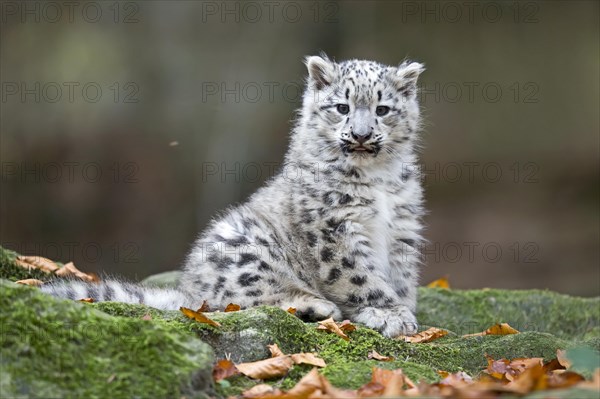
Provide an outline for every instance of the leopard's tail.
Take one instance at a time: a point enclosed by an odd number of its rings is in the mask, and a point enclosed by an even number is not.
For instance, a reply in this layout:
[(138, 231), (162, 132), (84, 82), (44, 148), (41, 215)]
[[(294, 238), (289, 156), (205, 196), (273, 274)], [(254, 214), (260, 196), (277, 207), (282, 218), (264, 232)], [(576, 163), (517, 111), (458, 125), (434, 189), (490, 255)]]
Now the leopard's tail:
[(191, 297), (182, 291), (176, 289), (152, 287), (115, 280), (106, 280), (99, 283), (94, 283), (71, 280), (58, 280), (46, 283), (41, 288), (42, 291), (56, 297), (77, 300), (91, 298), (94, 302), (109, 301), (136, 304), (144, 304), (158, 309), (169, 310), (177, 310), (180, 306), (189, 307), (197, 307), (201, 305), (196, 303)]

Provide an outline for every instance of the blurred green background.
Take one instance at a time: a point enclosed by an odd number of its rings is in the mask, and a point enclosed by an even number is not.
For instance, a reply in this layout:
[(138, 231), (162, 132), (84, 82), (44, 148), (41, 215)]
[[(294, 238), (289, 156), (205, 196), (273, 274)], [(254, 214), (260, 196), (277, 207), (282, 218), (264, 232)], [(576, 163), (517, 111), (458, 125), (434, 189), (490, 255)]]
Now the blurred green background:
[(598, 1), (492, 2), (379, 1), (213, 2), (209, 1), (87, 2), (1, 2), (0, 80), (2, 92), (0, 120), (1, 141), (0, 244), (20, 252), (74, 262), (80, 269), (140, 278), (179, 266), (194, 239), (216, 212), (243, 200), (273, 174), (283, 157), (305, 73), (302, 57), (324, 51), (334, 59), (363, 58), (395, 65), (407, 57), (427, 64), (420, 85), (424, 117), (423, 160), (428, 209), (423, 283), (448, 274), (454, 288), (546, 288), (578, 295), (600, 295), (599, 244), (599, 5)]

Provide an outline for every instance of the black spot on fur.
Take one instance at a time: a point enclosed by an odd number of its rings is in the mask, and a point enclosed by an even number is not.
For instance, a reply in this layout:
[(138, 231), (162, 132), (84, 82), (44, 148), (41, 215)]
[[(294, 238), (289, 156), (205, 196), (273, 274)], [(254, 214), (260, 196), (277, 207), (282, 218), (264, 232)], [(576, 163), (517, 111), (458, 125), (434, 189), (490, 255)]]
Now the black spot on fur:
[(384, 294), (384, 293), (382, 290), (376, 289), (369, 292), (367, 298), (368, 301), (375, 301), (380, 299), (383, 298)]
[(249, 297), (258, 297), (262, 295), (263, 293), (262, 291), (257, 289), (257, 290), (248, 291), (244, 294)]
[(363, 299), (360, 297), (354, 294), (350, 294), (347, 299), (348, 303), (353, 304), (359, 304), (363, 302)]
[(381, 101), (382, 97), (382, 92), (380, 91), (377, 92), (378, 97), (378, 101)]
[(272, 269), (270, 265), (264, 261), (261, 261), (258, 267), (258, 270), (263, 271), (271, 271)]
[(310, 232), (307, 232), (306, 235), (307, 240), (310, 247), (314, 247), (316, 245), (317, 241), (317, 237), (314, 233)]
[(348, 257), (343, 257), (341, 262), (343, 267), (349, 269), (354, 269), (355, 265), (353, 260), (346, 258)]
[(327, 283), (333, 283), (338, 280), (342, 273), (340, 269), (334, 268), (330, 270), (327, 280)]
[(225, 290), (223, 293), (223, 297), (226, 298), (231, 297), (235, 294), (233, 292), (229, 290)]
[(260, 276), (251, 274), (249, 273), (244, 273), (240, 275), (238, 279), (238, 283), (243, 287), (245, 287), (249, 286), (253, 284), (261, 278)]
[(409, 246), (414, 247), (415, 243), (415, 240), (411, 239), (400, 239), (400, 241)]
[(334, 253), (332, 249), (328, 247), (324, 247), (321, 251), (321, 260), (324, 262), (329, 262), (333, 259)]
[(352, 199), (352, 198), (349, 194), (345, 194), (340, 198), (339, 203), (341, 205), (343, 205), (349, 203)]
[(314, 219), (311, 214), (310, 211), (304, 211), (302, 214), (302, 222), (306, 224), (309, 224), (313, 222), (314, 220)]
[(399, 286), (401, 287), (396, 287), (395, 290), (399, 297), (403, 298), (407, 296), (408, 295), (408, 291), (407, 287), (403, 286)]
[(217, 295), (224, 286), (226, 279), (225, 277), (221, 276), (220, 276), (217, 281), (213, 289), (213, 292), (215, 296)]
[(233, 263), (233, 259), (227, 256), (220, 256), (216, 254), (213, 254), (208, 257), (208, 261), (214, 263), (218, 270), (224, 270), (226, 269)]
[(226, 241), (226, 244), (232, 246), (237, 246), (248, 243), (248, 239), (246, 237), (242, 236), (232, 239)]
[(238, 263), (238, 266), (243, 266), (247, 264), (255, 261), (259, 259), (257, 255), (250, 253), (243, 253), (241, 254), (240, 255), (240, 259)]
[(366, 276), (362, 276), (354, 275), (350, 280), (350, 282), (355, 285), (360, 286), (364, 285), (367, 280), (367, 278)]
[(331, 192), (330, 192), (323, 194), (323, 201), (325, 204), (330, 206), (333, 205), (334, 202), (333, 197)]
[(257, 242), (262, 245), (267, 246), (269, 246), (269, 242), (263, 238), (259, 237), (258, 239), (257, 237)]

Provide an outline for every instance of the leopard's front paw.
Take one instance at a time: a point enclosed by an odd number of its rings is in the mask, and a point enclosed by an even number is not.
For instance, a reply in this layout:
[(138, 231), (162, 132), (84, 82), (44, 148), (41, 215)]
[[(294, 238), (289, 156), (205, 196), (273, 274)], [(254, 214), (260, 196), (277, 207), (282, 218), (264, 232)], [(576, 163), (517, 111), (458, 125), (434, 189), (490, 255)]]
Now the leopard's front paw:
[(406, 306), (397, 306), (390, 308), (383, 308), (385, 309), (370, 307), (363, 308), (353, 317), (353, 321), (365, 324), (366, 326), (377, 330), (387, 337), (395, 337), (401, 335), (412, 335), (417, 332), (418, 326), (415, 316)]
[(301, 303), (296, 305), (296, 315), (302, 319), (308, 321), (320, 321), (332, 317), (336, 320), (341, 320), (342, 316), (342, 313), (338, 307), (332, 302), (327, 300), (316, 298), (304, 299)]

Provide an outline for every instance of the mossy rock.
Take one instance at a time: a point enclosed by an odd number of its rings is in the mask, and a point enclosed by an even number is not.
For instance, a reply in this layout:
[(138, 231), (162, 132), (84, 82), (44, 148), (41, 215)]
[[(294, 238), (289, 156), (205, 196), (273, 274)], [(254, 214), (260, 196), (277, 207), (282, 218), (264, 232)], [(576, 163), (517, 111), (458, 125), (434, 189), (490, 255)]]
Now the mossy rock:
[(17, 285), (6, 280), (0, 280), (0, 330), (0, 397), (179, 397), (183, 396), (198, 397), (211, 392), (212, 380), (211, 376), (213, 357), (210, 347), (195, 337), (166, 326), (136, 318), (115, 317), (94, 309), (89, 304), (56, 299), (44, 294), (33, 288)]
[(418, 304), (417, 318), (421, 324), (439, 326), (461, 335), (482, 331), (494, 324), (501, 322), (507, 323), (520, 331), (530, 331), (547, 332), (562, 338), (571, 340), (578, 339), (600, 337), (600, 297), (590, 298), (575, 297), (542, 290), (504, 290), (492, 289), (470, 290), (453, 290), (434, 288), (420, 288)]
[[(282, 309), (265, 306), (230, 313), (214, 312), (206, 314), (222, 326), (217, 328), (188, 319), (179, 311), (162, 311), (145, 306), (106, 302), (89, 304), (56, 299), (45, 295), (34, 289), (1, 281), (2, 328), (0, 382), (0, 396), (18, 395), (36, 397), (42, 396), (197, 397), (205, 395), (223, 397), (241, 393), (258, 382), (242, 376), (236, 376), (218, 383), (212, 392), (210, 374), (212, 359), (229, 358), (236, 362), (264, 359), (269, 356), (267, 345), (275, 343), (286, 353), (317, 352), (328, 364), (320, 371), (337, 387), (354, 389), (369, 381), (373, 367), (400, 368), (413, 380), (432, 382), (439, 379), (437, 370), (462, 371), (476, 377), (487, 364), (485, 354), (498, 358), (541, 357), (547, 360), (555, 357), (556, 350), (587, 345), (598, 350), (600, 343), (600, 298), (577, 298), (546, 291), (472, 290), (468, 291), (420, 288), (418, 318), (423, 327), (436, 326), (452, 331), (448, 336), (427, 344), (411, 344), (383, 337), (375, 331), (361, 326), (349, 334), (350, 340), (346, 341), (333, 334), (317, 330), (315, 323), (305, 323)], [(13, 280), (39, 277), (13, 264), (16, 254), (0, 249), (0, 275)], [(460, 335), (484, 330), (497, 322), (506, 322), (520, 330), (520, 334), (464, 338)], [(288, 390), (312, 368), (299, 364), (284, 378), (266, 382)], [(144, 283), (166, 287), (173, 286), (180, 277), (179, 271), (148, 279)], [(597, 397), (597, 391), (575, 390), (551, 391), (555, 397)], [(389, 362), (370, 360), (367, 355), (373, 350), (396, 359)], [(546, 396), (541, 392), (530, 394), (532, 398)]]

